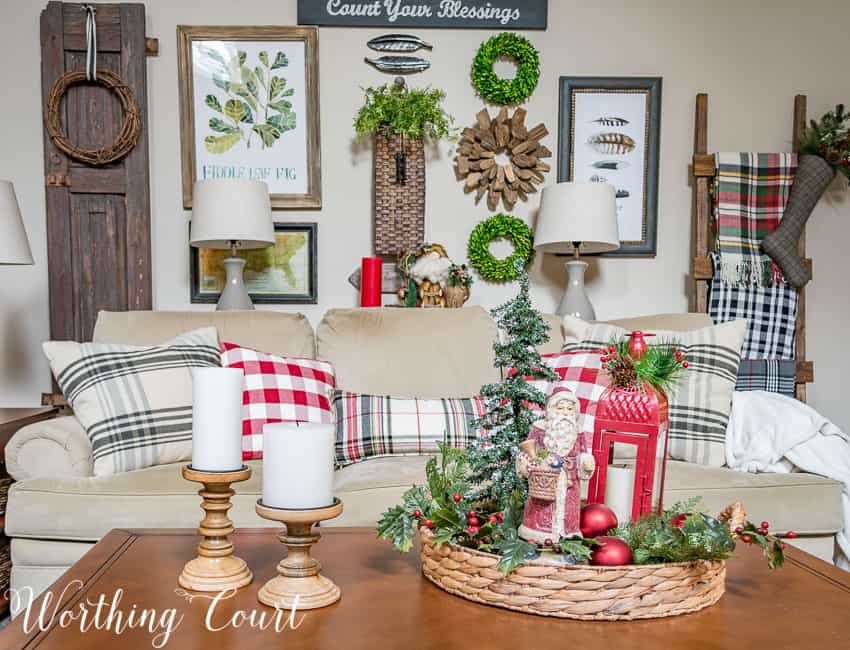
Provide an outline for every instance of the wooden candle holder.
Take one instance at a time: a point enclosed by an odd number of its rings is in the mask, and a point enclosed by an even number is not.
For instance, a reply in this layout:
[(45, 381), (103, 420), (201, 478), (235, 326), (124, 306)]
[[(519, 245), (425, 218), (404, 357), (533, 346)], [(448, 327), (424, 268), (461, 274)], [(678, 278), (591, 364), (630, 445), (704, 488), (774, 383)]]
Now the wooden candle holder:
[(323, 508), (296, 510), (273, 508), (263, 505), (261, 501), (257, 501), (256, 512), (262, 518), (283, 523), (287, 526), (278, 536), (280, 540), (288, 549), (288, 554), (277, 566), (278, 576), (271, 579), (259, 590), (258, 598), (261, 603), (280, 609), (298, 609), (303, 610), (323, 607), (338, 601), (341, 595), (340, 589), (331, 580), (320, 574), (321, 566), (310, 554), (310, 547), (320, 540), (321, 534), (312, 532), (313, 525), (318, 522), (335, 518), (343, 512), (343, 503), (336, 497), (332, 505)]
[(253, 576), (245, 561), (233, 555), (233, 545), (229, 537), (234, 530), (232, 523), (227, 514), (231, 506), (231, 497), (236, 493), (229, 487), (232, 483), (244, 481), (251, 477), (252, 470), (245, 466), (239, 470), (231, 472), (204, 472), (187, 465), (182, 468), (183, 477), (190, 481), (202, 483), (203, 487), (198, 493), (202, 500), (201, 508), (206, 512), (197, 531), (204, 537), (198, 547), (198, 557), (187, 563), (178, 579), (180, 586), (189, 590), (208, 592), (219, 592), (232, 588), (239, 588), (247, 585), (252, 581)]

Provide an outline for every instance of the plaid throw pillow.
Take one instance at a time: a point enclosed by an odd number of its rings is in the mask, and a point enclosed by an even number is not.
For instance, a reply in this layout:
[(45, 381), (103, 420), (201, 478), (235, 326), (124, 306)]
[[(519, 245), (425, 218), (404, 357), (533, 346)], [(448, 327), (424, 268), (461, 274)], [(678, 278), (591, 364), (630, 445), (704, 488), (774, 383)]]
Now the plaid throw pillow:
[(365, 395), (335, 390), (333, 403), (336, 420), (336, 463), (343, 466), (372, 457), (396, 455), (418, 455), (438, 452), (438, 442), (444, 441), (453, 447), (466, 447), (479, 435), (473, 426), (473, 421), (485, 413), (483, 398), (459, 399), (418, 399)]
[(542, 355), (542, 360), (559, 375), (560, 381), (552, 384), (542, 381), (531, 381), (532, 385), (540, 390), (547, 396), (558, 386), (566, 387), (575, 394), (579, 401), (581, 415), (580, 424), (582, 430), (592, 438), (594, 430), (596, 409), (601, 395), (609, 384), (608, 375), (602, 371), (601, 352), (561, 352)]
[(243, 369), (244, 375), (243, 412), (243, 460), (262, 459), (263, 426), (267, 423), (288, 422), (332, 423), (332, 414), (330, 398), (336, 383), (332, 364), (318, 360), (281, 357), (223, 341), (221, 348), (221, 362), (223, 367)]
[(43, 348), (60, 388), (92, 442), (94, 474), (102, 476), (190, 459), (191, 454), (192, 408), (192, 368), (220, 366), (216, 328), (203, 328), (183, 335), (161, 346), (144, 347), (110, 344), (63, 342), (45, 342)]
[[(657, 341), (677, 340), (689, 363), (688, 369), (684, 372), (682, 381), (674, 395), (668, 396), (670, 424), (668, 447), (669, 456), (675, 459), (718, 467), (725, 464), (725, 434), (740, 362), (740, 353), (746, 330), (746, 321), (735, 321), (688, 332), (671, 332), (655, 331)], [(566, 315), (564, 319), (565, 340), (564, 351), (591, 351), (605, 346), (614, 338), (624, 336), (627, 331), (616, 326), (598, 323), (592, 324)]]

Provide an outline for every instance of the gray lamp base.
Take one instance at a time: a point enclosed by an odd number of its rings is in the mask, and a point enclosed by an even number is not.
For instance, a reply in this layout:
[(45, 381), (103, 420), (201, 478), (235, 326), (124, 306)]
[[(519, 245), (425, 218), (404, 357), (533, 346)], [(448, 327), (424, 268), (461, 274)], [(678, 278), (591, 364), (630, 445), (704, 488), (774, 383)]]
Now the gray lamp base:
[(224, 265), (226, 273), (226, 283), (216, 307), (217, 311), (238, 310), (251, 310), (255, 309), (243, 280), (243, 273), (245, 262), (242, 258), (231, 257), (224, 260)]
[(568, 276), (567, 288), (557, 312), (561, 316), (569, 315), (589, 321), (594, 321), (596, 317), (595, 310), (586, 293), (584, 280), (587, 263), (579, 260), (573, 260), (565, 263)]

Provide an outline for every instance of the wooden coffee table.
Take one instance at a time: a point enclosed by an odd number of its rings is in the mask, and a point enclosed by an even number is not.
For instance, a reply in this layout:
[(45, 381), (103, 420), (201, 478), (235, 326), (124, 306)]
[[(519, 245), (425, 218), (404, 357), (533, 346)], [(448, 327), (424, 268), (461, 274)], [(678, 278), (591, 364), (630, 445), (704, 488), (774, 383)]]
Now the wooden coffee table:
[[(190, 601), (176, 592), (177, 578), (185, 561), (194, 556), (197, 537), (192, 530), (113, 530), (50, 589), (56, 595), (75, 579), (82, 587), (65, 591), (63, 606), (73, 609), (106, 593), (108, 602), (119, 587), (124, 590), (119, 610), (155, 608), (160, 616), (167, 608), (176, 608), (182, 620), (164, 647), (185, 650), (214, 648), (222, 650), (376, 648), (467, 650), (477, 647), (500, 648), (677, 648), (698, 649), (785, 648), (801, 650), (849, 647), (845, 628), (850, 607), (850, 575), (798, 550), (790, 549), (787, 567), (771, 574), (757, 549), (744, 548), (729, 562), (727, 593), (715, 607), (682, 617), (630, 622), (579, 622), (521, 614), (472, 603), (445, 593), (420, 576), (418, 554), (401, 555), (388, 544), (376, 540), (372, 529), (324, 529), (322, 541), (313, 548), (325, 571), (342, 589), (342, 600), (331, 607), (299, 613), (300, 627), (281, 631), (253, 629), (246, 623), (211, 633), (203, 624), (211, 601), (199, 595)], [(64, 629), (56, 621), (44, 631), (24, 632), (22, 615), (0, 634), (0, 649), (76, 650), (110, 648), (151, 649), (153, 636), (145, 630), (131, 629), (118, 636), (106, 629), (80, 633), (79, 621)], [(210, 623), (222, 627), (239, 609), (272, 615), (274, 611), (257, 603), (257, 591), (274, 573), (283, 548), (271, 529), (246, 529), (234, 534), (236, 549), (254, 571), (254, 582), (214, 608)]]

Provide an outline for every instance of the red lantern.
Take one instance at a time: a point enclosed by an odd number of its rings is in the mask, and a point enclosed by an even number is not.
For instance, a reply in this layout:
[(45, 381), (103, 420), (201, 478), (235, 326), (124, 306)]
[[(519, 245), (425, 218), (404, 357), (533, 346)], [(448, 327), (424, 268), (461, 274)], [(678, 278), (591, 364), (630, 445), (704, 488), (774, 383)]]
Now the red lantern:
[(669, 421), (667, 400), (663, 393), (646, 384), (641, 388), (625, 389), (612, 386), (606, 389), (598, 403), (593, 440), (593, 452), (597, 468), (589, 484), (588, 503), (605, 503), (608, 466), (614, 461), (614, 445), (618, 443), (632, 445), (637, 449), (634, 464), (634, 481), (631, 499), (631, 517), (633, 521), (645, 514), (661, 512), (666, 462)]

